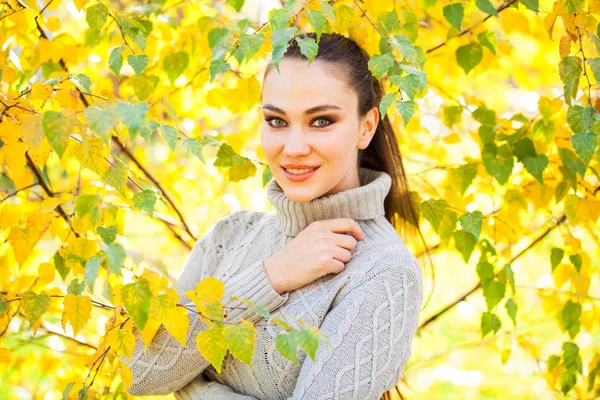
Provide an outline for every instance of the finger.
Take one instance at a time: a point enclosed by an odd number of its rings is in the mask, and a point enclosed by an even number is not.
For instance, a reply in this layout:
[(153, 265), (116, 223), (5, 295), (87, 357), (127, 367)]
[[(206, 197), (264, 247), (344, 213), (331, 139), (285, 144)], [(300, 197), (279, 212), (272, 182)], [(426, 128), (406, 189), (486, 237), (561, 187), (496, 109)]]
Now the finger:
[(338, 218), (336, 219), (332, 219), (320, 221), (323, 225), (332, 232), (337, 233), (345, 233), (347, 232), (351, 234), (358, 240), (364, 239), (364, 234), (361, 227), (357, 222), (350, 218)]

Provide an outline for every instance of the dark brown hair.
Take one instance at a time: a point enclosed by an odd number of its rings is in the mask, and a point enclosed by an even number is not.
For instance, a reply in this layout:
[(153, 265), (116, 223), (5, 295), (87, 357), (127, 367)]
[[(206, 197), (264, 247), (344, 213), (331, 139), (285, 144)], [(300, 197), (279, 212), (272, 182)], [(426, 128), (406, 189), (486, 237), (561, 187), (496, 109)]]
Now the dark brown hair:
[[(386, 217), (405, 241), (418, 233), (427, 251), (427, 246), (419, 227), (418, 198), (411, 193), (402, 160), (397, 138), (387, 113), (385, 117), (380, 119), (374, 135), (368, 147), (358, 152), (357, 166), (370, 168), (388, 173), (392, 179), (392, 184), (384, 203)], [(318, 45), (318, 52), (314, 60), (323, 62), (323, 66), (338, 76), (343, 77), (348, 85), (358, 96), (358, 117), (363, 117), (374, 107), (379, 108), (380, 101), (385, 93), (380, 81), (368, 69), (369, 54), (354, 41), (338, 33), (322, 33)], [(289, 41), (287, 50), (284, 55), (284, 59), (308, 60), (301, 52), (296, 38), (312, 38), (316, 40), (316, 34), (312, 32), (298, 34)], [(394, 391), (404, 400), (404, 397), (397, 386), (383, 394), (382, 400), (391, 399)], [(265, 70), (262, 81), (275, 66), (271, 60)], [(401, 380), (406, 381), (404, 372)]]

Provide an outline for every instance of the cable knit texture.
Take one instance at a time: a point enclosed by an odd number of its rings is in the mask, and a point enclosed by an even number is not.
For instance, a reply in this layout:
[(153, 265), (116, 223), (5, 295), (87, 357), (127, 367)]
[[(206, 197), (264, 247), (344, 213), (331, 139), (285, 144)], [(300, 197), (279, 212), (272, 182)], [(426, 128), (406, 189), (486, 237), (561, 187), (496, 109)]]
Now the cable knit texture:
[[(385, 217), (384, 200), (391, 188), (391, 177), (385, 172), (359, 167), (360, 186), (304, 203), (291, 201), (274, 179), (268, 184), (267, 195), (276, 212), (237, 211), (221, 219), (196, 243), (185, 261), (177, 281), (180, 303), (196, 308), (184, 294), (207, 276), (214, 276), (225, 283), (224, 304), (230, 308), (226, 321), (237, 322), (241, 317), (256, 324), (257, 339), (251, 367), (227, 353), (220, 373), (201, 356), (196, 347), (196, 335), (209, 327), (193, 313), (189, 313), (190, 326), (185, 349), (161, 326), (146, 351), (138, 330), (134, 328), (136, 343), (131, 360), (121, 357), (133, 372), (133, 383), (127, 390), (134, 395), (167, 394), (173, 392), (176, 399), (228, 400), (245, 399), (341, 399), (378, 400), (384, 392), (397, 384), (411, 354), (411, 344), (416, 332), (423, 295), (422, 272), (417, 260)], [(272, 287), (264, 269), (264, 262), (314, 221), (344, 217), (355, 219), (366, 235), (351, 252), (352, 258), (341, 273), (326, 275), (299, 289), (279, 295)], [(296, 329), (302, 328), (297, 319), (317, 327), (330, 338), (330, 345), (321, 340), (314, 360), (298, 349), (298, 366), (275, 350), (275, 337), (286, 330), (257, 315), (240, 301), (228, 301), (230, 296), (243, 297), (268, 309), (274, 317), (280, 318)]]

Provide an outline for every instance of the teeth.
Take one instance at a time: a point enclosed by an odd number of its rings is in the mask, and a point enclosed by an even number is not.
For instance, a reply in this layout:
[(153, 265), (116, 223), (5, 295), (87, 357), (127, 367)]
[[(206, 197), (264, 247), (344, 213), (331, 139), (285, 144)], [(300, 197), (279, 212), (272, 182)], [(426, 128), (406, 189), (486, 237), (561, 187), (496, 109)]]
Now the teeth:
[(317, 168), (313, 168), (311, 169), (285, 169), (289, 172), (293, 174), (302, 174), (313, 170)]

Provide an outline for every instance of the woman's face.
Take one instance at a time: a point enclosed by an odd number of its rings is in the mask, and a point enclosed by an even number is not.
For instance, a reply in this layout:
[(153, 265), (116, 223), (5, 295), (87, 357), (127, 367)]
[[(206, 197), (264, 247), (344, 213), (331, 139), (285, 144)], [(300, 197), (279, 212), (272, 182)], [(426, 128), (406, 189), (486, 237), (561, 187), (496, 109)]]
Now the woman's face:
[[(379, 118), (377, 106), (370, 110), (364, 118), (358, 118), (358, 98), (343, 80), (325, 70), (321, 61), (314, 61), (309, 67), (307, 60), (293, 60), (283, 59), (280, 64), (280, 73), (274, 68), (268, 73), (263, 82), (262, 111), (264, 118), (261, 130), (261, 137), (264, 154), (276, 180), (288, 197), (293, 201), (306, 202), (325, 195), (329, 195), (360, 186), (357, 165), (358, 150), (366, 148), (375, 132)], [(283, 167), (289, 165), (296, 166), (305, 165), (316, 170), (307, 174), (292, 175)], [(303, 180), (297, 180), (304, 176), (309, 176)]]

